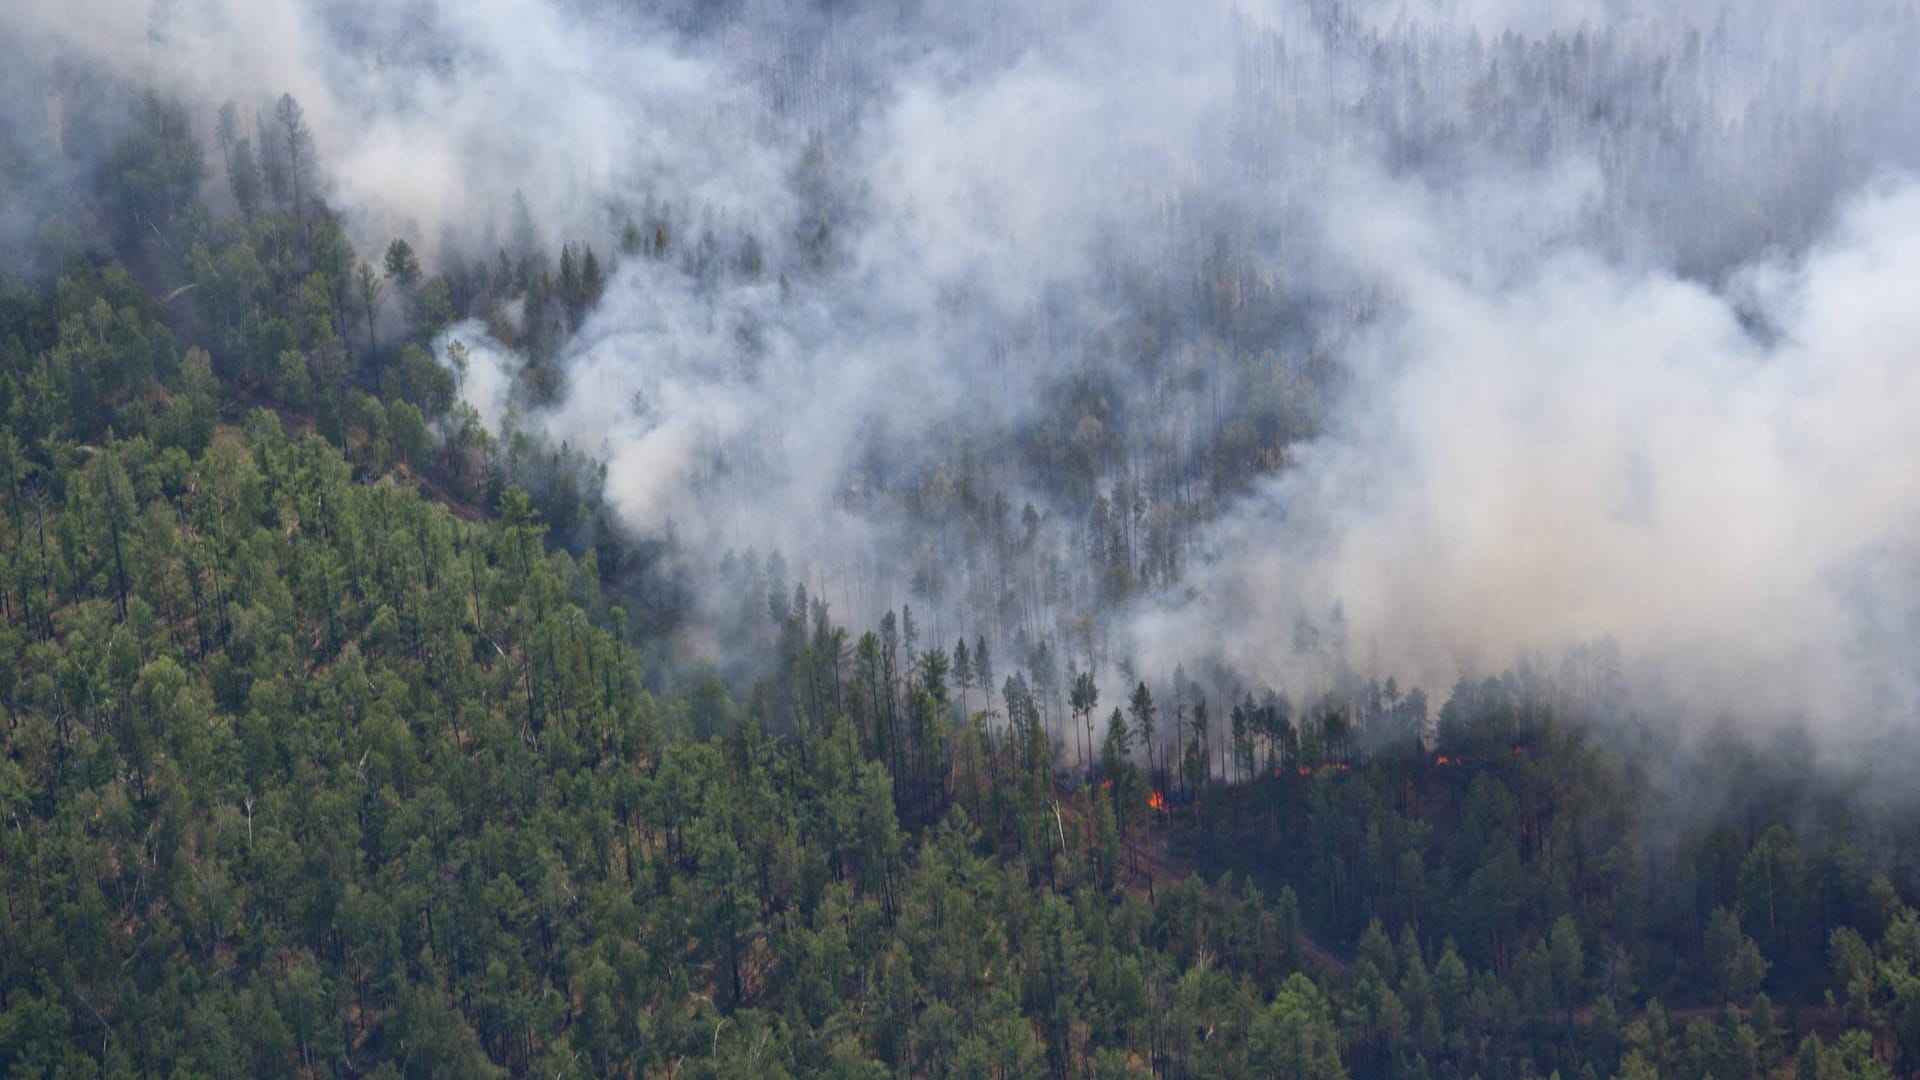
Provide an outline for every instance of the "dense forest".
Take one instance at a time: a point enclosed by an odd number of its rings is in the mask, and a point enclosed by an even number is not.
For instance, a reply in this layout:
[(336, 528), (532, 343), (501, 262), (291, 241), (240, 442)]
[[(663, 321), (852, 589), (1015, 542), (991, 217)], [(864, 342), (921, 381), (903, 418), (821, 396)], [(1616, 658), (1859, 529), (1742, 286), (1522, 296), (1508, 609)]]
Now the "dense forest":
[[(1163, 206), (1172, 247), (1117, 254), (1095, 288), (989, 321), (963, 288), (933, 302), (979, 341), (964, 414), (855, 415), (858, 438), (823, 466), (827, 511), (793, 496), (813, 434), (746, 424), (700, 439), (665, 515), (619, 491), (633, 465), (565, 432), (593, 396), (672, 399), (704, 365), (733, 365), (724, 385), (779, 397), (788, 346), (846, 284), (875, 195), (846, 174), (856, 75), (894, 61), (837, 52), (831, 33), (761, 69), (771, 101), (814, 127), (785, 178), (806, 207), (778, 232), (649, 194), (586, 229), (515, 196), (497, 224), (429, 244), (416, 225), (377, 233), (347, 209), (329, 152), (294, 93), (215, 103), (135, 85), (62, 90), (58, 140), (36, 144), (9, 105), (0, 147), (0, 779), (0, 1072), (9, 1077), (782, 1076), (1865, 1078), (1920, 1076), (1920, 817), (1897, 774), (1912, 760), (1895, 721), (1871, 772), (1822, 748), (1834, 727), (1755, 722), (1642, 686), (1621, 646), (1605, 636), (1428, 687), (1402, 684), (1337, 601), (1305, 613), (1278, 602), (1277, 677), (1216, 653), (1136, 649), (1141, 604), (1249, 604), (1196, 587), (1224, 522), (1342, 426), (1371, 376), (1343, 354), (1394, 300), (1381, 287), (1302, 255), (1276, 276), (1254, 253), (1284, 222), (1230, 235), (1231, 202)], [(1287, 133), (1233, 147), (1242, 180), (1304, 188), (1329, 174), (1275, 148), (1363, 127), (1395, 170), (1469, 174), (1465, 154), (1544, 160), (1554, 141), (1600, 140), (1605, 197), (1570, 228), (1715, 286), (1758, 245), (1805, 245), (1832, 215), (1815, 196), (1856, 181), (1912, 123), (1777, 122), (1819, 79), (1793, 68), (1731, 120), (1716, 79), (1766, 34), (1727, 24), (1662, 51), (1633, 33), (1447, 42), (1311, 4), (1312, 48), (1290, 27), (1234, 23), (1233, 124)], [(663, 4), (655, 15), (689, 39), (757, 34), (758, 7)], [(1722, 216), (1672, 203), (1712, 173), (1767, 196)], [(701, 348), (633, 352), (635, 294)], [(608, 358), (675, 376), (602, 382)], [(1777, 185), (1768, 155), (1824, 162)], [(969, 48), (1017, 54), (988, 21)], [(1917, 35), (1911, 13), (1889, 18), (1889, 41)], [(815, 511), (848, 531), (825, 549)]]

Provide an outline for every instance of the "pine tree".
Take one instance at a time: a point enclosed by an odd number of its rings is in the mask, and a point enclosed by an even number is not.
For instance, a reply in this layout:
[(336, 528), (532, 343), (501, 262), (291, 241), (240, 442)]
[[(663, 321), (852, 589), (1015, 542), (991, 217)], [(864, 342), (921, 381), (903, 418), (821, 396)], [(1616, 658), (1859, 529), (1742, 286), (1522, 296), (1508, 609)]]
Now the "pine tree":
[(1157, 710), (1151, 694), (1144, 681), (1139, 681), (1129, 699), (1128, 708), (1134, 730), (1147, 753), (1149, 778), (1158, 783), (1154, 762), (1155, 731)]
[(292, 94), (283, 94), (275, 106), (274, 115), (280, 127), (280, 144), (284, 150), (287, 182), (291, 199), (291, 208), (296, 215), (304, 216), (305, 204), (304, 199), (311, 186), (313, 169), (313, 137), (304, 117), (304, 111)]

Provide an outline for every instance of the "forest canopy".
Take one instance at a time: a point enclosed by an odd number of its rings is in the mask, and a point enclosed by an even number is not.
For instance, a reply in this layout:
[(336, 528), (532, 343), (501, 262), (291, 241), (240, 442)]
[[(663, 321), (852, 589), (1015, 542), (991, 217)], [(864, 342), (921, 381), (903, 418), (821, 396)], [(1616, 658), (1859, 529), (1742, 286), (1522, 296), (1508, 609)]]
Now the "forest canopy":
[(0, 1073), (10, 1076), (1886, 1077), (1920, 1075), (1920, 818), (1911, 792), (1914, 446), (1920, 195), (1897, 177), (1920, 153), (1910, 100), (1920, 22), (1910, 4), (1627, 17), (1323, 3), (1090, 11), (1064, 0), (959, 12), (866, 5), (507, 0), (492, 14), (431, 3), (159, 4), (26, 0), (0, 53), (0, 453)]

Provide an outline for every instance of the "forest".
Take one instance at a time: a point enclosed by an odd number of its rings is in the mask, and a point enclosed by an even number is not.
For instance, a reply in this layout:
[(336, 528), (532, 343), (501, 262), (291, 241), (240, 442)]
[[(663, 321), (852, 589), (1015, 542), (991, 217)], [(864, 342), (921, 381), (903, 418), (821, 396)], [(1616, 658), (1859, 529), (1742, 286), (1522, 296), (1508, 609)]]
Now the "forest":
[[(1920, 810), (1911, 792), (1920, 478), (1909, 452), (1920, 199), (1883, 179), (1920, 156), (1920, 123), (1881, 102), (1912, 84), (1920, 17), (1908, 4), (1838, 4), (1833, 15), (1482, 29), (1324, 2), (1236, 6), (1161, 52), (1146, 4), (990, 6), (964, 18), (915, 6), (511, 0), (512, 39), (610, 64), (653, 130), (644, 169), (569, 147), (567, 185), (540, 156), (597, 110), (560, 103), (547, 131), (416, 117), (421, 101), (482, 84), (499, 26), (437, 6), (272, 0), (313, 41), (277, 84), (183, 79), (229, 38), (274, 56), (235, 8), (84, 1), (140, 30), (92, 41), (48, 0), (25, 0), (0, 54), (0, 391), (0, 1073), (8, 1077), (742, 1077), (1887, 1078), (1920, 1076)], [(444, 126), (495, 159), (418, 207), (406, 171), (380, 167), (355, 127)], [(1095, 69), (1129, 49), (1150, 92), (1197, 55), (1221, 74), (1161, 116)], [(1075, 133), (1036, 157), (1007, 116), (1053, 109)], [(379, 38), (385, 102), (351, 98), (349, 55)], [(1581, 453), (1629, 428), (1635, 444), (1619, 491)], [(1790, 46), (1792, 34), (1859, 47), (1849, 73)], [(1558, 364), (1537, 378), (1483, 359), (1518, 342)], [(1763, 429), (1795, 454), (1750, 451)], [(707, 124), (706, 150), (668, 137)]]

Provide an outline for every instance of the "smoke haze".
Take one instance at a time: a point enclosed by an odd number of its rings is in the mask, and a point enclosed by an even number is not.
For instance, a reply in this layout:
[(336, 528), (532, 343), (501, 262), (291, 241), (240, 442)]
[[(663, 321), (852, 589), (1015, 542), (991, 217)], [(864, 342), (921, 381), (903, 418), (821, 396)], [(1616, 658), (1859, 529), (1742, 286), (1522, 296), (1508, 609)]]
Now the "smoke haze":
[(1541, 261), (1522, 279), (1490, 287), (1445, 259), (1382, 266), (1399, 302), (1353, 349), (1379, 377), (1354, 397), (1338, 428), (1211, 529), (1191, 599), (1143, 618), (1144, 642), (1177, 655), (1187, 640), (1221, 640), (1239, 665), (1256, 671), (1281, 639), (1279, 615), (1341, 609), (1357, 644), (1403, 674), (1445, 685), (1461, 670), (1493, 670), (1527, 650), (1549, 653), (1611, 635), (1699, 698), (1735, 710), (1833, 711), (1863, 724), (1912, 715), (1916, 532), (1920, 500), (1913, 415), (1920, 393), (1910, 345), (1920, 332), (1910, 287), (1920, 269), (1920, 192), (1905, 183), (1858, 196), (1832, 233), (1798, 259), (1760, 262), (1738, 275), (1737, 291), (1775, 321), (1764, 345), (1725, 295), (1671, 276), (1625, 273), (1576, 251)]
[[(1607, 636), (1682, 699), (1771, 714), (1829, 710), (1854, 729), (1895, 727), (1914, 715), (1920, 415), (1920, 189), (1904, 178), (1920, 156), (1920, 23), (1911, 4), (1367, 3), (859, 3), (324, 2), (320, 0), (29, 0), (9, 16), (12, 55), (110, 70), (183, 96), (204, 124), (225, 99), (264, 112), (282, 90), (298, 96), (314, 126), (328, 197), (368, 250), (399, 234), (434, 252), (488, 256), (510, 230), (517, 195), (550, 238), (627, 248), (598, 307), (550, 362), (564, 375), (558, 400), (534, 402), (519, 379), (526, 361), (473, 320), (448, 332), (472, 354), (461, 391), (489, 426), (571, 445), (606, 463), (606, 499), (634, 531), (679, 539), (688, 571), (710, 580), (724, 551), (774, 551), (855, 622), (910, 598), (942, 633), (1069, 637), (1081, 654), (1154, 672), (1205, 657), (1272, 684), (1311, 685), (1335, 648), (1360, 667), (1440, 687), (1461, 673)], [(1118, 601), (1077, 558), (1106, 535), (1092, 508), (1123, 490), (1145, 540), (1118, 559), (1130, 583)], [(9, 154), (62, 134), (52, 106), (6, 106)], [(991, 496), (1037, 519), (1013, 560)], [(701, 617), (738, 603), (715, 588)]]

